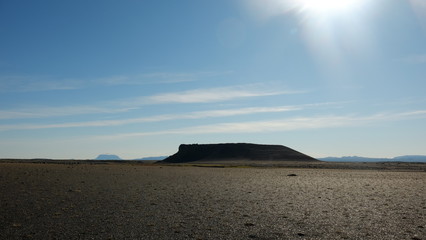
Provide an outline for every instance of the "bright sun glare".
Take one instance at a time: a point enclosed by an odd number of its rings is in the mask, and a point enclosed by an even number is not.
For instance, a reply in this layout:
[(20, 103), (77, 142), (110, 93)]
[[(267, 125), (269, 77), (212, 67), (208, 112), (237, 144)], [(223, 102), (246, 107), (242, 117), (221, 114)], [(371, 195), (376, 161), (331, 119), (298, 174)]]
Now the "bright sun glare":
[(298, 2), (302, 11), (308, 11), (312, 13), (321, 14), (338, 14), (350, 11), (352, 10), (359, 5), (361, 1), (359, 0), (298, 0)]
[(241, 0), (247, 3), (252, 7), (253, 12), (262, 19), (283, 15), (291, 16), (297, 19), (297, 23), (294, 27), (297, 36), (304, 40), (307, 49), (318, 62), (321, 68), (330, 76), (337, 76), (336, 79), (340, 78), (340, 73), (345, 74), (346, 69), (350, 68), (350, 61), (360, 56), (366, 56), (374, 51), (370, 35), (369, 25), (371, 9), (374, 7), (374, 1), (370, 0), (267, 0)]

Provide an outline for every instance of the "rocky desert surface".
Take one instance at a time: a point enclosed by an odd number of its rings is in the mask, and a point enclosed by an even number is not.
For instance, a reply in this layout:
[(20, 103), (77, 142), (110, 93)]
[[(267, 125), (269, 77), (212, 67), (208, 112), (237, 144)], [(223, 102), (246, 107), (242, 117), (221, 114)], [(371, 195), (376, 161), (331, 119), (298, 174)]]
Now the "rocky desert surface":
[(203, 167), (189, 166), (177, 166), (131, 163), (74, 164), (70, 161), (58, 164), (50, 163), (0, 162), (0, 239), (414, 239), (426, 239), (426, 172), (420, 168), (377, 168), (365, 169), (345, 167), (333, 168), (291, 167), (228, 167), (207, 165)]

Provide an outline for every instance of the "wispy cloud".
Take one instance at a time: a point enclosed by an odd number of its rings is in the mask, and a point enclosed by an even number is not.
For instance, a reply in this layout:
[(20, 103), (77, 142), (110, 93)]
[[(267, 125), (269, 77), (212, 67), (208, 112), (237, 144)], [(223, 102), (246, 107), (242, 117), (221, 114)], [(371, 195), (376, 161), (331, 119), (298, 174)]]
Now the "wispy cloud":
[(266, 121), (256, 121), (242, 122), (224, 123), (208, 125), (197, 126), (186, 128), (166, 130), (164, 131), (149, 132), (129, 133), (105, 136), (97, 136), (98, 139), (114, 139), (134, 137), (149, 136), (171, 134), (213, 134), (236, 133), (258, 133), (284, 131), (288, 131), (314, 129), (329, 128), (355, 126), (370, 124), (386, 121), (398, 121), (410, 118), (426, 118), (426, 109), (417, 111), (388, 114), (383, 113), (367, 116), (327, 116), (305, 117), (299, 118), (281, 119)]
[(133, 85), (156, 84), (163, 84), (172, 83), (189, 82), (196, 81), (202, 79), (232, 74), (234, 71), (201, 71), (197, 72), (155, 72), (142, 74), (131, 76), (122, 75), (96, 79), (94, 82), (99, 84), (106, 85)]
[(54, 80), (54, 79), (44, 76), (0, 76), (0, 92), (31, 92), (40, 91), (63, 90), (68, 90), (77, 89), (82, 88), (83, 82), (79, 80), (69, 79)]
[(166, 84), (184, 82), (197, 81), (203, 79), (220, 76), (232, 74), (232, 71), (196, 71), (192, 72), (156, 72), (131, 75), (117, 75), (98, 78), (75, 78), (73, 79), (50, 76), (0, 76), (0, 92), (31, 92), (44, 91), (81, 89), (89, 87), (100, 86), (135, 85), (158, 84)]
[(219, 117), (225, 117), (241, 115), (245, 115), (263, 113), (283, 112), (290, 111), (300, 110), (302, 107), (290, 106), (278, 106), (276, 107), (256, 107), (246, 108), (230, 109), (218, 110), (202, 111), (179, 114), (175, 114), (159, 115), (141, 118), (135, 118), (115, 120), (90, 121), (80, 122), (73, 122), (53, 124), (10, 124), (0, 125), (0, 131), (13, 130), (45, 129), (56, 128), (90, 127), (96, 127), (115, 126), (129, 124), (149, 122), (155, 122), (175, 120), (192, 119), (212, 118)]
[(418, 110), (416, 111), (407, 112), (397, 113), (399, 114), (394, 114), (394, 117), (397, 118), (406, 118), (411, 117), (426, 116), (426, 110)]
[(233, 86), (231, 87), (227, 87), (204, 89), (199, 89), (180, 92), (169, 93), (165, 93), (152, 96), (140, 99), (143, 101), (146, 101), (152, 103), (196, 103), (219, 102), (242, 98), (255, 97), (268, 96), (290, 94), (301, 93), (296, 91), (275, 90), (267, 89), (263, 90), (261, 89), (257, 89), (253, 86)]
[(129, 111), (134, 108), (128, 107), (122, 107), (118, 108), (89, 106), (65, 106), (61, 107), (38, 107), (28, 108), (16, 110), (0, 110), (0, 119), (18, 119), (41, 118), (58, 117), (65, 116), (78, 115), (89, 114), (112, 113), (117, 113)]
[(126, 99), (119, 99), (91, 105), (77, 106), (45, 107), (35, 107), (23, 109), (9, 110), (0, 110), (0, 119), (36, 118), (41, 118), (89, 114), (110, 113), (114, 113), (125, 112), (145, 106), (157, 104), (168, 104), (179, 103), (183, 104), (198, 103), (223, 102), (243, 98), (269, 96), (301, 93), (304, 91), (278, 90), (272, 90), (261, 84), (256, 84), (252, 85), (245, 85), (217, 88), (212, 88), (198, 89), (179, 92), (161, 93), (153, 95)]

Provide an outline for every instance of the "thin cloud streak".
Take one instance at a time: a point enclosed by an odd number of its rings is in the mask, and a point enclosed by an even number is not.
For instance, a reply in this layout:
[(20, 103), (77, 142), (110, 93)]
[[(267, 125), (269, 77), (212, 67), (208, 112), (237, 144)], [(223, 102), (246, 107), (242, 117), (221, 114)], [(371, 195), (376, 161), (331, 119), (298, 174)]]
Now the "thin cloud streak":
[(301, 110), (301, 107), (291, 106), (279, 106), (277, 107), (256, 107), (235, 109), (217, 110), (203, 111), (181, 114), (176, 114), (160, 115), (142, 118), (136, 118), (116, 120), (91, 121), (81, 122), (77, 122), (54, 124), (42, 124), (44, 125), (28, 124), (0, 125), (0, 131), (15, 130), (43, 129), (60, 128), (87, 127), (96, 127), (115, 126), (129, 124), (149, 122), (155, 122), (175, 120), (209, 118), (234, 116), (239, 115), (245, 115), (261, 113), (268, 113)]
[(290, 94), (301, 93), (296, 91), (286, 91), (264, 90), (258, 90), (248, 89), (244, 86), (240, 87), (225, 87), (221, 88), (199, 89), (180, 92), (160, 94), (140, 99), (144, 102), (149, 102), (154, 104), (165, 103), (201, 103), (218, 102), (227, 101), (240, 98), (257, 97)]
[(199, 103), (222, 102), (243, 98), (258, 97), (273, 96), (278, 95), (303, 93), (303, 91), (283, 91), (266, 89), (264, 90), (256, 90), (264, 85), (241, 85), (237, 86), (218, 88), (211, 88), (190, 90), (181, 92), (162, 93), (154, 95), (128, 99), (116, 100), (90, 106), (74, 106), (52, 107), (41, 107), (24, 109), (12, 111), (4, 110), (0, 111), (0, 119), (42, 118), (77, 115), (107, 113), (116, 113), (125, 112), (148, 105), (182, 103), (180, 104)]
[(68, 79), (54, 80), (48, 77), (36, 76), (0, 76), (0, 92), (32, 92), (43, 91), (66, 90), (71, 90), (78, 89), (82, 87), (83, 81), (78, 80)]
[(39, 107), (23, 109), (16, 111), (0, 110), (0, 119), (19, 119), (42, 118), (57, 117), (74, 115), (95, 114), (108, 113), (106, 114), (126, 112), (135, 109), (130, 107), (124, 108), (126, 107), (118, 108), (111, 108), (91, 106), (64, 106), (62, 107)]
[(153, 136), (157, 135), (176, 134), (188, 135), (193, 134), (214, 134), (237, 133), (262, 133), (282, 131), (289, 131), (314, 129), (331, 128), (357, 126), (387, 121), (397, 121), (415, 118), (426, 118), (426, 110), (421, 110), (417, 111), (388, 114), (379, 114), (368, 116), (324, 116), (273, 120), (267, 121), (258, 121), (229, 123), (224, 123), (198, 126), (186, 128), (152, 132), (146, 132), (122, 134), (106, 136), (97, 136), (96, 139), (110, 140), (134, 137)]
[(232, 71), (200, 71), (196, 72), (155, 72), (142, 74), (131, 76), (122, 75), (120, 76), (115, 76), (97, 79), (92, 82), (102, 85), (134, 85), (157, 84), (167, 84), (172, 83), (191, 82), (201, 80), (207, 78), (221, 76), (231, 74), (234, 72)]
[(67, 90), (74, 90), (97, 86), (107, 86), (130, 85), (163, 84), (198, 81), (207, 78), (216, 77), (230, 74), (234, 71), (195, 71), (193, 72), (155, 72), (136, 75), (118, 75), (100, 78), (86, 79), (81, 78), (67, 79), (49, 76), (0, 76), (0, 92), (33, 92), (44, 91)]

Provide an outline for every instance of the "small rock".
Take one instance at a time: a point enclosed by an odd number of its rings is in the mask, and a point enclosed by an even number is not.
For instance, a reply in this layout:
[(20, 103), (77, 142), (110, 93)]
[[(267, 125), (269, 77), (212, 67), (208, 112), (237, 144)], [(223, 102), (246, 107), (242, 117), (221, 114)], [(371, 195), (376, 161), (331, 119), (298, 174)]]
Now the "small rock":
[(297, 174), (289, 174), (286, 176), (297, 176)]
[(78, 192), (78, 193), (82, 191), (79, 189), (69, 189), (68, 192)]
[(17, 228), (22, 226), (22, 224), (18, 223), (14, 223), (13, 222), (12, 227), (16, 227)]

